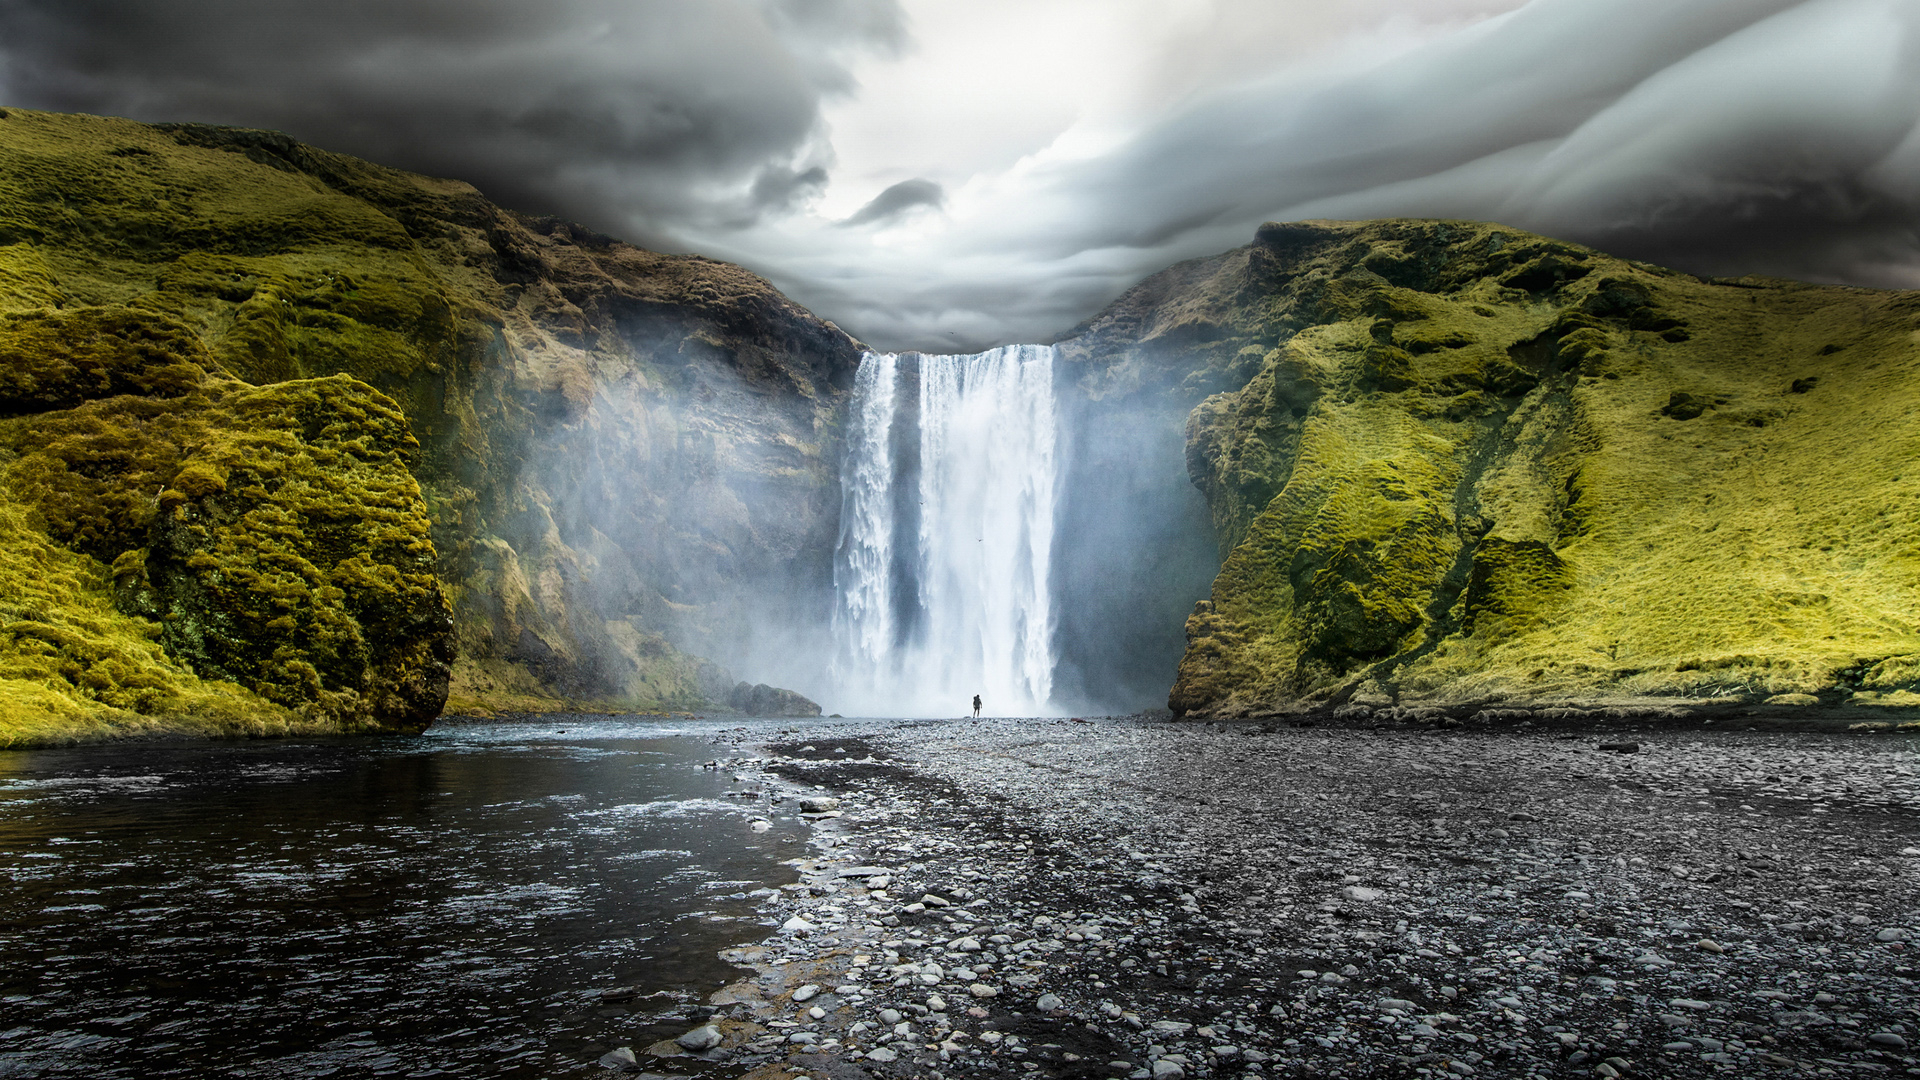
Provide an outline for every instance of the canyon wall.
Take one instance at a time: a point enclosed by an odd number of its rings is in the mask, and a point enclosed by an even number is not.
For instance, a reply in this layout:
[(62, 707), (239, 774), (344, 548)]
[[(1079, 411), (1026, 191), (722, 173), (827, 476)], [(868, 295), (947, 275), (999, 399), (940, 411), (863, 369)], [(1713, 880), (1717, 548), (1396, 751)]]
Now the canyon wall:
[(1186, 420), (1186, 469), (1206, 498), (1224, 566), (1186, 622), (1187, 644), (1169, 704), (1191, 716), (1265, 715), (1331, 705), (1683, 701), (1908, 704), (1920, 675), (1920, 505), (1912, 479), (1920, 463), (1915, 374), (1920, 365), (1920, 295), (1753, 279), (1708, 280), (1483, 223), (1391, 221), (1265, 225), (1250, 247), (1176, 266), (1135, 288), (1063, 345), (1087, 386), (1203, 396)]
[(722, 664), (749, 678), (766, 629), (828, 610), (837, 508), (837, 417), (861, 349), (853, 340), (734, 265), (642, 251), (567, 223), (506, 212), (464, 183), (412, 175), (308, 147), (278, 133), (6, 110), (0, 114), (0, 514), (21, 580), (57, 571), (72, 585), (12, 604), (0, 629), (0, 697), (13, 738), (51, 738), (229, 715), (238, 730), (420, 728), (450, 692), (455, 707), (551, 707), (571, 700), (676, 709), (801, 700), (737, 685)]

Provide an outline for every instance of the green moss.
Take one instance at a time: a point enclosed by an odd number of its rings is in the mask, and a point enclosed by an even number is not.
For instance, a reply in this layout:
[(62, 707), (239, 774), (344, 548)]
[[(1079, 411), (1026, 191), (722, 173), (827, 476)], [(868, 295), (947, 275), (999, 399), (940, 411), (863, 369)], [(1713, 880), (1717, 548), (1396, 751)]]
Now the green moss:
[(59, 307), (66, 298), (51, 270), (32, 244), (22, 242), (0, 246), (0, 311)]
[(161, 648), (159, 625), (114, 610), (109, 569), (57, 544), (35, 527), (29, 510), (0, 496), (0, 746), (15, 747), (172, 730), (224, 736), (284, 734), (318, 729), (286, 710), (233, 685), (203, 680)]
[(84, 401), (124, 394), (175, 397), (193, 392), (203, 382), (210, 358), (194, 331), (175, 321), (129, 309), (84, 309), (71, 311), (40, 310), (21, 314), (0, 314), (0, 413), (64, 408)]

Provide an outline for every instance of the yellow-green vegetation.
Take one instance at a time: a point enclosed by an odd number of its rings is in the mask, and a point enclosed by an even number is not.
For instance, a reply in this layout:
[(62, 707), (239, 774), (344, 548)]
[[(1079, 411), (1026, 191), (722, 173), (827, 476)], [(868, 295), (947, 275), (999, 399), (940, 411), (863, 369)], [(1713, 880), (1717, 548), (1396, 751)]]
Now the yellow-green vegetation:
[(112, 568), (120, 611), (154, 620), (173, 660), (343, 729), (424, 725), (449, 685), (448, 598), (470, 705), (485, 697), (679, 707), (700, 664), (661, 635), (724, 640), (744, 608), (727, 575), (756, 561), (785, 566), (830, 530), (833, 412), (859, 349), (736, 266), (637, 250), (567, 223), (524, 218), (493, 206), (468, 184), (418, 176), (304, 146), (280, 133), (0, 110), (0, 425), (5, 483), (55, 542)]
[[(1920, 295), (1761, 280), (1706, 280), (1487, 224), (1399, 221), (1267, 225), (1253, 248), (1186, 269), (1178, 287), (1159, 286), (1143, 336), (1129, 365), (1174, 357), (1202, 376), (1259, 359), (1245, 386), (1207, 398), (1189, 417), (1189, 469), (1209, 498), (1226, 555), (1210, 598), (1195, 611), (1171, 707), (1193, 715), (1244, 715), (1339, 700), (1451, 703), (1653, 697), (1901, 705), (1920, 682), (1920, 314)], [(1154, 337), (1185, 318), (1214, 325), (1206, 351), (1153, 350)]]
[(221, 736), (261, 736), (326, 730), (328, 725), (307, 720), (228, 682), (201, 680), (183, 663), (168, 656), (160, 645), (161, 625), (114, 610), (109, 568), (53, 542), (35, 525), (33, 513), (0, 493), (0, 748), (174, 730)]
[[(404, 418), (384, 395), (346, 376), (254, 386), (204, 371), (195, 335), (156, 317), (115, 310), (24, 317), (0, 326), (0, 351), (60, 360), (33, 368), (32, 397), (14, 396), (12, 405), (97, 399), (0, 420), (1, 476), (12, 497), (32, 508), (38, 533), (100, 568), (120, 611), (149, 620), (168, 654), (200, 673), (273, 703), (263, 716), (291, 715), (331, 730), (418, 729), (437, 715), (446, 692), (452, 648), (450, 616), (440, 591), (424, 502), (405, 464), (416, 446)], [(148, 714), (173, 698), (100, 690), (126, 682), (112, 674), (120, 660), (105, 654), (70, 679), (76, 695)], [(100, 372), (138, 371), (150, 393), (130, 393)], [(70, 334), (47, 328), (61, 323), (80, 323)]]

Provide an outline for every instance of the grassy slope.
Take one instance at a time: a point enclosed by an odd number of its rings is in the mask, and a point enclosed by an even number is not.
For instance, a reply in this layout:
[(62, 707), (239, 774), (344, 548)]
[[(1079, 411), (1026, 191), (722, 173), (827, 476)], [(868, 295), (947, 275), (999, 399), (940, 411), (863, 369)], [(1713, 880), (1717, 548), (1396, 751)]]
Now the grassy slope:
[(1211, 597), (1189, 620), (1189, 646), (1171, 704), (1199, 716), (1256, 713), (1349, 697), (1375, 702), (1549, 701), (1648, 696), (1883, 702), (1909, 700), (1920, 669), (1920, 506), (1912, 481), (1919, 467), (1920, 296), (1769, 281), (1708, 281), (1495, 227), (1458, 222), (1270, 225), (1254, 248), (1184, 270), (1090, 329), (1129, 320), (1136, 345), (1105, 350), (1103, 379), (1170, 363), (1202, 379), (1258, 358), (1247, 385), (1203, 400), (1189, 419), (1190, 470), (1209, 497), (1227, 556)]

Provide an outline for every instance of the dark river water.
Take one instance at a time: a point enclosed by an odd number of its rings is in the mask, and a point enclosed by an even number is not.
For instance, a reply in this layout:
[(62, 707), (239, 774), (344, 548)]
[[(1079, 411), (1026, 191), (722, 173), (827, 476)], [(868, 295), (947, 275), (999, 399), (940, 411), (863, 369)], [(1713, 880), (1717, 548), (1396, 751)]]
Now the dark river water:
[[(713, 740), (752, 739), (778, 730), (775, 722), (567, 720), (438, 728), (421, 737), (287, 742), (146, 744), (0, 753), (0, 1077), (593, 1076), (600, 1053), (685, 1031), (687, 1010), (737, 974), (715, 952), (765, 935), (751, 890), (794, 880), (780, 861), (800, 855), (805, 831), (784, 808), (727, 794), (755, 786), (700, 764), (738, 752)], [(601, 1003), (599, 989), (635, 984), (643, 995), (626, 1007)], [(755, 817), (770, 817), (772, 830), (753, 832)]]

